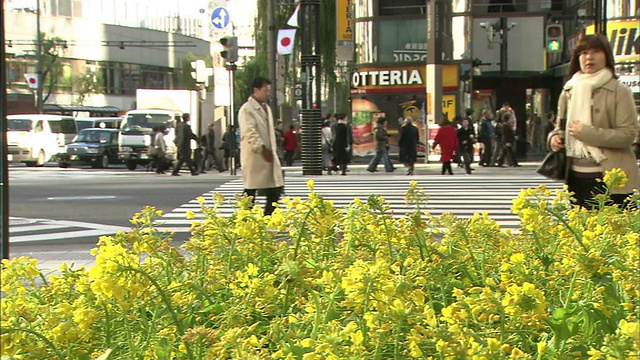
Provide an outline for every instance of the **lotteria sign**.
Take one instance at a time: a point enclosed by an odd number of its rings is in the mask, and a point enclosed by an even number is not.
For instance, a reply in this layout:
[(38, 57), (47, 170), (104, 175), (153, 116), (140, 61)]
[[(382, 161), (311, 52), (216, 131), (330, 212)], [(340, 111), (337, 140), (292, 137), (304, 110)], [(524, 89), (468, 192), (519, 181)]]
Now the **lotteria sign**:
[(402, 70), (381, 70), (359, 71), (353, 73), (352, 80), (352, 84), (354, 87), (365, 86), (374, 86), (378, 85), (383, 86), (396, 86), (419, 85), (424, 85), (424, 78), (420, 71), (416, 69), (404, 69)]
[[(351, 92), (356, 94), (371, 93), (412, 92), (417, 92), (424, 93), (426, 90), (426, 66), (413, 66), (398, 68), (360, 68), (352, 73), (351, 82), (352, 87)], [(456, 91), (458, 82), (457, 65), (451, 65), (447, 64), (442, 66), (443, 76), (443, 91)]]
[(361, 68), (352, 73), (351, 81), (352, 93), (378, 93), (401, 92), (424, 92), (426, 84), (426, 66), (416, 66), (414, 67), (392, 68)]

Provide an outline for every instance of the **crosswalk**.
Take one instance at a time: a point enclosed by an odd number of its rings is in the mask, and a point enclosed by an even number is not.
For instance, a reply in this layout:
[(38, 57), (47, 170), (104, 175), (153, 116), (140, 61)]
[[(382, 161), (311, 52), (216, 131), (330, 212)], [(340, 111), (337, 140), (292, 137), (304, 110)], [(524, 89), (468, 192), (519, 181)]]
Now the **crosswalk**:
[[(562, 183), (551, 181), (535, 174), (523, 173), (512, 175), (507, 174), (496, 176), (479, 175), (463, 176), (436, 176), (432, 175), (407, 177), (398, 175), (331, 177), (286, 177), (286, 196), (305, 198), (308, 194), (307, 180), (314, 179), (314, 191), (328, 200), (332, 200), (337, 208), (348, 206), (357, 197), (365, 201), (371, 194), (381, 194), (391, 208), (396, 218), (404, 216), (415, 209), (405, 203), (404, 196), (412, 180), (417, 182), (429, 196), (425, 210), (436, 216), (449, 212), (460, 218), (469, 218), (476, 213), (487, 212), (503, 229), (520, 227), (519, 217), (511, 213), (512, 200), (518, 196), (521, 189), (538, 187), (542, 183), (552, 190), (562, 188)], [(201, 211), (201, 205), (195, 199), (163, 215), (156, 223), (160, 228), (175, 232), (188, 232), (192, 223), (202, 221), (204, 216)], [(236, 178), (201, 196), (205, 199), (205, 206), (211, 206), (213, 202), (212, 193), (220, 193), (227, 199), (233, 199), (234, 195), (241, 194), (243, 190), (242, 181)], [(234, 210), (232, 203), (226, 202), (219, 208), (221, 216), (230, 216)], [(195, 213), (195, 219), (186, 219), (187, 211)], [(263, 197), (258, 197), (258, 202), (263, 201)]]
[(44, 241), (85, 238), (96, 240), (99, 236), (106, 235), (112, 235), (119, 231), (128, 231), (129, 228), (83, 222), (45, 219), (35, 219), (16, 217), (9, 217), (9, 234), (11, 243), (26, 243)]

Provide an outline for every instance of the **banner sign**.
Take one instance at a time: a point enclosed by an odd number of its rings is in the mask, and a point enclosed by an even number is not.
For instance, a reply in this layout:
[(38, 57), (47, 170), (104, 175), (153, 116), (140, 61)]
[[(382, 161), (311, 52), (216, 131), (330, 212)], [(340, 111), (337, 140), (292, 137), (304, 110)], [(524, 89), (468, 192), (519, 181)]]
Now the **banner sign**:
[(355, 23), (353, 18), (354, 12), (354, 7), (353, 0), (336, 0), (336, 12), (337, 18), (336, 22), (337, 26), (337, 51), (336, 55), (338, 60), (343, 61), (348, 61), (353, 60), (354, 32), (354, 27)]
[[(640, 22), (638, 18), (631, 20), (607, 20), (607, 38), (608, 36), (613, 52), (615, 63), (626, 62), (636, 62), (640, 61)], [(593, 34), (595, 29), (595, 25), (589, 25), (586, 30), (586, 34)]]

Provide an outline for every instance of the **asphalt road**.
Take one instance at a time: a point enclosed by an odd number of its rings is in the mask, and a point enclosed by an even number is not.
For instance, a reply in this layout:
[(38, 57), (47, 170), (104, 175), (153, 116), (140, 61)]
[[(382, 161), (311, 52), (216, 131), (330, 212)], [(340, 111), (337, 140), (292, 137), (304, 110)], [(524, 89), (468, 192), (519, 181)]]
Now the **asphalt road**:
[[(130, 227), (129, 219), (148, 204), (166, 212), (178, 207), (228, 181), (237, 178), (226, 173), (220, 173), (213, 171), (197, 176), (192, 176), (184, 170), (179, 177), (157, 174), (143, 170), (129, 171), (122, 167), (106, 169), (77, 168), (61, 169), (54, 166), (47, 166), (40, 168), (29, 168), (22, 166), (11, 166), (9, 172), (9, 183), (10, 201), (9, 214), (11, 218), (38, 219), (85, 223), (124, 227)], [(52, 250), (66, 250), (91, 247), (97, 242), (98, 236), (90, 236), (67, 239), (60, 239), (11, 243), (10, 252)], [(186, 238), (187, 234), (178, 234), (177, 239), (181, 235)]]

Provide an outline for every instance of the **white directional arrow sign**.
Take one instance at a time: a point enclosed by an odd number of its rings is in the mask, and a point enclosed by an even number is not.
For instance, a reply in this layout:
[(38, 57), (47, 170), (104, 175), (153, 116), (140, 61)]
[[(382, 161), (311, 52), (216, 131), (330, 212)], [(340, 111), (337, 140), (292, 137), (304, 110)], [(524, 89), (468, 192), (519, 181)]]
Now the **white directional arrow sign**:
[(226, 8), (222, 7), (218, 7), (213, 10), (211, 17), (211, 22), (213, 26), (217, 29), (223, 29), (227, 27), (230, 21), (230, 19), (229, 14)]

